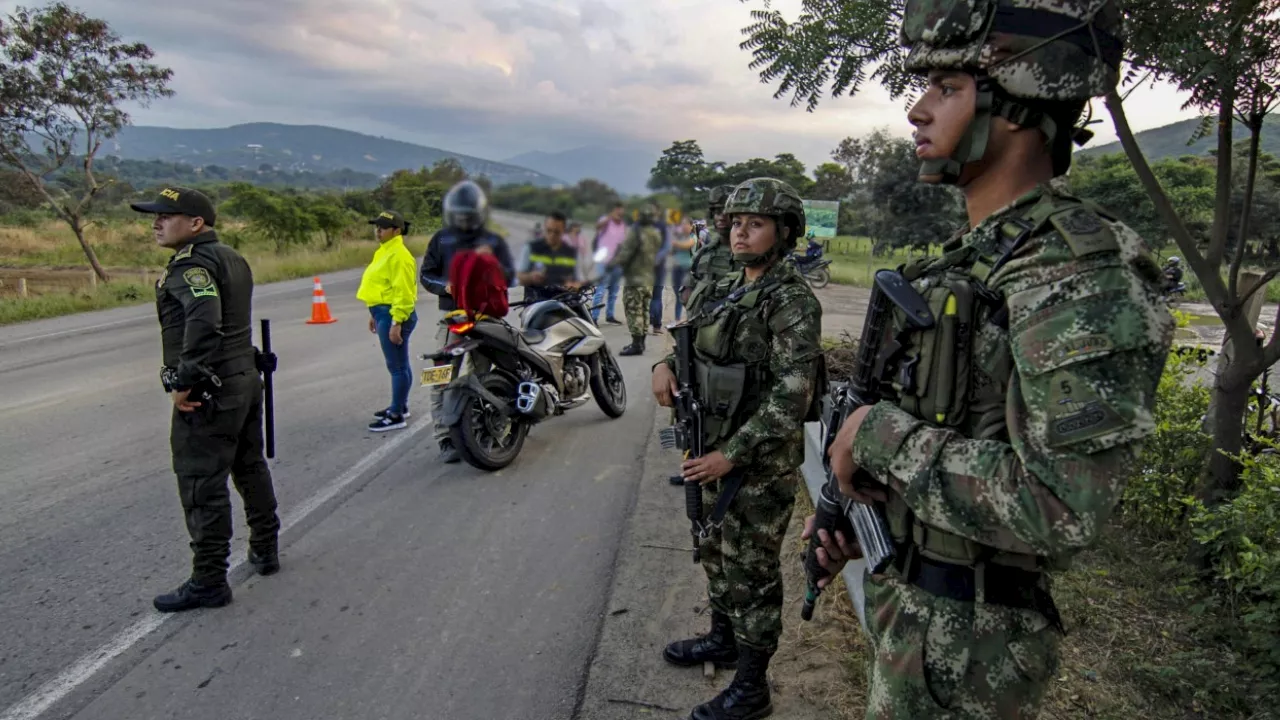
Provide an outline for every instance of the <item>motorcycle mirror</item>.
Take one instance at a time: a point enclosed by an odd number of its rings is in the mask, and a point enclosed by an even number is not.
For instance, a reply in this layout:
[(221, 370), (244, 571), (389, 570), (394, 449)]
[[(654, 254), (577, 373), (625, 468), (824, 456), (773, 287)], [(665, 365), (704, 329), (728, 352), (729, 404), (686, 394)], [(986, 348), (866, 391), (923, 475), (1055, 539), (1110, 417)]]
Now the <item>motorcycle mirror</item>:
[(594, 263), (603, 263), (608, 258), (609, 252), (607, 248), (598, 248), (593, 256)]

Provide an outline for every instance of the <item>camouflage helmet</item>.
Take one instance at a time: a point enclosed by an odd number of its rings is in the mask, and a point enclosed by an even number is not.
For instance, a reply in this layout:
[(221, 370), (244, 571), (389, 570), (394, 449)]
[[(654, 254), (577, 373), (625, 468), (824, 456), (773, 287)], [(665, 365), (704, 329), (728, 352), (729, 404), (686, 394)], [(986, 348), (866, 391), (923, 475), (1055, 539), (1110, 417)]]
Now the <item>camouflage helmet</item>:
[(722, 185), (711, 189), (709, 195), (709, 208), (714, 211), (723, 209), (729, 197), (733, 192), (735, 188), (733, 185)]
[(794, 247), (800, 237), (804, 235), (806, 228), (806, 222), (803, 202), (798, 192), (788, 184), (777, 179), (761, 177), (749, 180), (737, 186), (726, 202), (724, 213), (729, 216), (743, 213), (747, 213), (773, 217), (779, 220), (790, 217), (795, 228), (793, 234), (780, 243)]
[(1084, 101), (1110, 92), (1117, 85), (1123, 52), (1121, 11), (1113, 0), (912, 0), (907, 0), (901, 30), (901, 44), (911, 50), (904, 64), (907, 71), (924, 72), (935, 69), (978, 70), (984, 73), (1012, 97), (1048, 101)]

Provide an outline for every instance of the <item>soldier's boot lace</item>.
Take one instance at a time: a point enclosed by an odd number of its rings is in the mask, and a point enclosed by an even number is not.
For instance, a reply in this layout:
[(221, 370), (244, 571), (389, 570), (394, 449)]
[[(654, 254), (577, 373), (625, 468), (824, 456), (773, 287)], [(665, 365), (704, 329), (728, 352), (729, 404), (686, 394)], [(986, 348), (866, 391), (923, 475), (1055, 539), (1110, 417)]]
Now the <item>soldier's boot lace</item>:
[(632, 356), (642, 354), (644, 350), (644, 336), (640, 336), (632, 335), (632, 344), (631, 344), (623, 348), (619, 353), (620, 356)]
[(740, 659), (734, 679), (728, 687), (712, 700), (695, 708), (689, 720), (757, 720), (770, 716), (772, 712), (770, 692), (766, 675), (772, 652), (742, 645), (740, 649)]
[(739, 660), (738, 646), (734, 637), (731, 620), (727, 615), (713, 611), (711, 630), (706, 636), (675, 641), (666, 646), (663, 655), (668, 662), (681, 666), (696, 666), (709, 661), (721, 668), (735, 668)]
[(153, 599), (153, 605), (159, 612), (177, 612), (204, 607), (215, 608), (224, 606), (232, 602), (232, 590), (225, 582), (204, 585), (188, 580), (172, 592), (160, 595)]

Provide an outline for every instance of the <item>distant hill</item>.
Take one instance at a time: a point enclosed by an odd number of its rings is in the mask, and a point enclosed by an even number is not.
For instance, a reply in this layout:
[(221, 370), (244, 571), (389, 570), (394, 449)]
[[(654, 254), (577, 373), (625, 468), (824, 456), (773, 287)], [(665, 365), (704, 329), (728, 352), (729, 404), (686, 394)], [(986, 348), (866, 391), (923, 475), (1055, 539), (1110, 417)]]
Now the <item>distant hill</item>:
[[(1217, 148), (1217, 134), (1211, 134), (1188, 147), (1187, 143), (1199, 124), (1199, 119), (1189, 119), (1168, 125), (1136, 133), (1135, 138), (1149, 162), (1154, 162), (1164, 158), (1205, 154)], [(1280, 119), (1273, 116), (1267, 118), (1261, 138), (1261, 147), (1263, 151), (1280, 156)], [(1080, 155), (1100, 155), (1124, 151), (1118, 141), (1109, 144), (1078, 150)], [(1234, 139), (1238, 141), (1247, 138), (1249, 134), (1244, 124), (1236, 123), (1233, 132)]]
[(586, 146), (556, 153), (530, 152), (506, 159), (507, 163), (530, 168), (575, 184), (582, 179), (591, 178), (603, 182), (623, 194), (646, 194), (650, 192), (646, 187), (651, 169), (662, 153), (638, 148), (611, 148), (596, 146)]
[(101, 155), (131, 160), (158, 160), (187, 164), (197, 167), (216, 166), (233, 169), (328, 173), (347, 169), (362, 174), (387, 175), (399, 169), (417, 169), (453, 157), (472, 175), (486, 174), (495, 185), (526, 184), (545, 186), (564, 184), (559, 178), (529, 168), (469, 156), (429, 147), (323, 126), (300, 126), (269, 123), (254, 123), (215, 129), (182, 129), (129, 125), (102, 147)]

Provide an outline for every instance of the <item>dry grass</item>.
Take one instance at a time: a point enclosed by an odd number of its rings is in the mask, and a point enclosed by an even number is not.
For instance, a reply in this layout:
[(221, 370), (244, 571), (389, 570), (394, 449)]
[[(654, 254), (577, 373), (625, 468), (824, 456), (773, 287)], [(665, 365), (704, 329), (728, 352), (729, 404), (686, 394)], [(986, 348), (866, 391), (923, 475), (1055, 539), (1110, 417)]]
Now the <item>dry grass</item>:
[(805, 575), (800, 557), (804, 544), (800, 537), (805, 518), (814, 511), (806, 488), (798, 490), (796, 505), (783, 547), (782, 562), (786, 602), (783, 611), (783, 631), (778, 650), (771, 664), (770, 675), (778, 692), (797, 695), (813, 705), (833, 720), (862, 720), (866, 705), (866, 640), (841, 577), (822, 592), (811, 623), (799, 619), (806, 588)]

